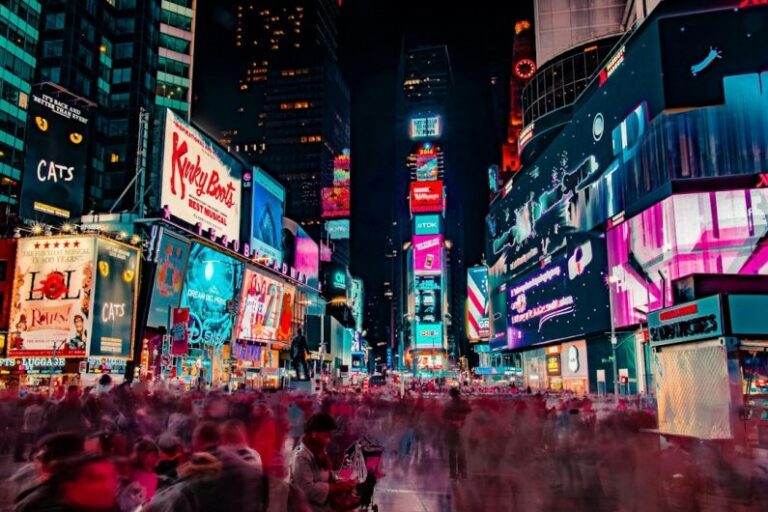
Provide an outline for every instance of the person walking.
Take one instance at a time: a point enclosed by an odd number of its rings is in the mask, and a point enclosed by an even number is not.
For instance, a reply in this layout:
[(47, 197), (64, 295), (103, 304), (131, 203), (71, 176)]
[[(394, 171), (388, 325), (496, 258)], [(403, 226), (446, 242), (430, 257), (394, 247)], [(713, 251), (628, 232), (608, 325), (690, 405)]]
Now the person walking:
[(471, 407), (466, 401), (461, 398), (458, 388), (451, 388), (450, 393), (450, 399), (443, 412), (443, 418), (446, 423), (445, 439), (449, 454), (449, 471), (451, 479), (462, 479), (467, 477), (465, 450), (462, 443), (460, 432), (468, 415), (471, 411)]
[[(292, 340), (291, 345), (291, 354), (292, 362), (296, 375), (297, 380), (310, 380), (307, 362), (307, 359), (309, 352), (307, 341), (301, 328), (299, 328), (297, 333)], [(303, 368), (303, 372), (304, 378), (302, 379), (301, 375), (299, 371), (300, 367)]]

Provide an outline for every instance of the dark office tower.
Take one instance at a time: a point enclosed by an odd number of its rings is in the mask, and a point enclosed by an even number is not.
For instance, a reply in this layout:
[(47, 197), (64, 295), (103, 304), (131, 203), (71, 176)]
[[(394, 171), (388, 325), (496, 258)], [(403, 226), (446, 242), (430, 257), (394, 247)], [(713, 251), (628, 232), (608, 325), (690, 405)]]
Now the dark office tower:
[[(315, 236), (322, 224), (322, 189), (333, 185), (333, 161), (349, 144), (350, 102), (348, 89), (340, 73), (337, 61), (337, 23), (340, 12), (337, 0), (234, 0), (235, 30), (233, 51), (236, 56), (237, 83), (221, 82), (218, 87), (198, 94), (201, 113), (208, 125), (221, 130), (224, 140), (232, 150), (246, 154), (277, 176), (287, 189), (286, 215), (302, 223)], [(223, 96), (236, 95), (233, 115), (227, 112), (217, 113), (215, 105), (220, 105)], [(210, 77), (218, 62), (206, 59), (198, 62), (198, 72)]]
[(435, 46), (421, 46), (408, 50), (405, 59), (404, 79), (403, 83), (406, 101), (409, 110), (413, 111), (428, 110), (444, 108), (453, 82), (451, 66), (447, 48), (444, 44)]
[[(155, 101), (158, 40), (161, 8), (159, 0), (74, 1), (44, 0), (41, 23), (38, 68), (38, 80), (56, 83), (76, 95), (94, 102), (88, 163), (88, 187), (86, 193), (85, 211), (109, 211), (136, 173), (136, 158), (140, 109), (151, 111)], [(132, 207), (134, 194), (130, 193), (114, 210), (121, 211)]]

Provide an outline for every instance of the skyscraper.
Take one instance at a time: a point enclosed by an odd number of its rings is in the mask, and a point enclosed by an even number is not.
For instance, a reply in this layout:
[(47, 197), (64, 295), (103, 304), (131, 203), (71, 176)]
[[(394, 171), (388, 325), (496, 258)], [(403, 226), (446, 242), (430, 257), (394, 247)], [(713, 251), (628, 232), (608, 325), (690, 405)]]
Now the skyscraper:
[(196, 0), (169, 0), (161, 2), (161, 12), (156, 90), (155, 103), (161, 109), (168, 107), (189, 121), (192, 86)]
[(4, 216), (10, 208), (18, 203), (18, 187), (23, 165), (25, 133), (27, 120), (26, 112), (37, 60), (38, 33), (41, 9), (40, 3), (35, 0), (23, 0), (3, 3), (0, 7), (0, 59), (3, 63), (0, 75), (0, 212)]
[[(299, 221), (315, 236), (321, 227), (322, 187), (333, 185), (333, 161), (349, 144), (350, 101), (348, 88), (340, 73), (337, 61), (337, 27), (340, 6), (333, 0), (271, 0), (255, 3), (250, 1), (235, 0), (235, 37), (233, 50), (237, 57), (237, 83), (221, 83), (217, 93), (198, 98), (204, 111), (210, 111), (222, 95), (235, 95), (233, 108), (236, 112), (218, 116), (222, 121), (209, 122), (222, 130), (222, 139), (235, 151), (248, 155), (275, 175), (287, 188), (286, 215)], [(201, 62), (199, 66), (203, 67), (216, 66), (216, 62)]]
[(403, 85), (408, 109), (412, 111), (427, 110), (444, 107), (453, 82), (452, 71), (447, 47), (443, 45), (436, 45), (432, 46), (419, 46), (408, 50), (405, 60), (404, 78)]

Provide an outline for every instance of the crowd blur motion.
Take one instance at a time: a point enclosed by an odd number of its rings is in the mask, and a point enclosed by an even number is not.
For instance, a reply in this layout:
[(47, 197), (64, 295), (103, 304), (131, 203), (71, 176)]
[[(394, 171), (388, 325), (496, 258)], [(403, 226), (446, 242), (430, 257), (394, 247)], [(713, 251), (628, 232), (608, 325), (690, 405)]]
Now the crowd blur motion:
[[(142, 384), (114, 386), (105, 378), (98, 386), (81, 390), (74, 386), (19, 397), (5, 395), (0, 402), (3, 511), (202, 511), (206, 510), (309, 511), (350, 510), (350, 504), (332, 498), (335, 491), (345, 491), (361, 482), (345, 482), (332, 476), (342, 463), (346, 449), (363, 437), (385, 449), (375, 491), (383, 501), (398, 486), (438, 496), (444, 511), (662, 511), (768, 510), (768, 464), (758, 455), (729, 444), (660, 436), (655, 431), (655, 405), (648, 399), (535, 394), (527, 390), (412, 385), (406, 388), (385, 385), (368, 389), (326, 390), (323, 394), (305, 395), (290, 392), (218, 391), (200, 392), (148, 387)], [(310, 461), (302, 468), (302, 449)]]

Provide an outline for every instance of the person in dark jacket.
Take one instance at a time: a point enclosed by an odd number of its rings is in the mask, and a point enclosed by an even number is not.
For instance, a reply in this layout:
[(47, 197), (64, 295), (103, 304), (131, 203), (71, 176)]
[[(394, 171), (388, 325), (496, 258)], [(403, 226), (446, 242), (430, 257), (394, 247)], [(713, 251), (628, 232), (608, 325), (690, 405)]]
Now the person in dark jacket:
[[(293, 339), (291, 343), (291, 357), (297, 380), (309, 380), (309, 374), (307, 362), (307, 357), (309, 353), (307, 341), (301, 328), (299, 328), (297, 334)], [(298, 370), (303, 367), (303, 372), (304, 378), (302, 379), (301, 374)]]
[(461, 398), (458, 388), (452, 388), (450, 391), (450, 401), (445, 407), (443, 417), (446, 422), (446, 442), (449, 453), (449, 465), (450, 477), (453, 479), (466, 478), (467, 476), (465, 451), (461, 439), (460, 432), (468, 414), (471, 412), (471, 407), (466, 401)]

